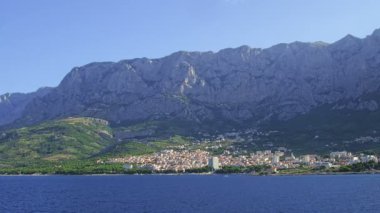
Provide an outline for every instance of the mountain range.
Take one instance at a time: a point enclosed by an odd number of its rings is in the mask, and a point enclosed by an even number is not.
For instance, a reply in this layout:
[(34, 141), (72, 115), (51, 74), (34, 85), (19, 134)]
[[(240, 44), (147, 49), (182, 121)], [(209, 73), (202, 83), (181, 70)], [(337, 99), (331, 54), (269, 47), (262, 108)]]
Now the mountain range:
[(113, 125), (128, 125), (141, 122), (154, 121), (182, 121), (197, 125), (217, 123), (253, 127), (265, 126), (277, 121), (283, 123), (307, 116), (321, 108), (338, 113), (347, 112), (373, 113), (379, 111), (380, 61), (380, 28), (363, 39), (349, 35), (331, 44), (320, 42), (307, 43), (303, 42), (283, 43), (264, 49), (245, 46), (224, 49), (217, 52), (177, 52), (165, 57), (156, 59), (140, 58), (115, 62), (96, 62), (73, 68), (56, 88), (44, 88), (29, 94), (13, 93), (0, 96), (0, 124), (5, 128), (11, 128), (37, 124), (46, 121), (71, 117), (92, 117), (107, 120)]

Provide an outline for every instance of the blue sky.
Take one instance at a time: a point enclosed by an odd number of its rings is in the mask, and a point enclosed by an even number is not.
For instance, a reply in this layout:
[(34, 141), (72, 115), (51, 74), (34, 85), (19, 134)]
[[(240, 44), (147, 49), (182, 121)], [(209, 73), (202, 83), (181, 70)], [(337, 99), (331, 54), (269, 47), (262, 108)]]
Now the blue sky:
[(280, 42), (305, 41), (321, 41), (332, 42), (350, 33), (358, 37), (364, 37), (380, 26), (380, 1), (376, 0), (264, 0), (106, 0), (0, 0), (0, 94), (7, 92), (31, 92), (42, 86), (56, 86), (73, 67), (96, 61), (117, 61), (123, 59), (142, 57), (158, 58), (179, 50), (216, 51), (228, 47), (237, 47), (243, 45), (265, 48)]

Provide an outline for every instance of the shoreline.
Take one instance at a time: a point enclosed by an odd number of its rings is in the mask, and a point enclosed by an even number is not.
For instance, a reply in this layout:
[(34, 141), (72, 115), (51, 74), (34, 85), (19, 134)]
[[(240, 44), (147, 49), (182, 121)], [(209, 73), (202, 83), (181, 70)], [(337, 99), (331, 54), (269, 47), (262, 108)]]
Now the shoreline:
[(287, 174), (265, 174), (261, 175), (257, 174), (241, 173), (227, 173), (223, 174), (217, 173), (163, 173), (141, 174), (125, 174), (121, 173), (115, 174), (37, 174), (39, 173), (33, 174), (0, 174), (0, 177), (21, 176), (35, 177), (50, 176), (187, 176), (191, 175), (196, 176), (226, 176), (233, 175), (251, 176), (255, 177), (266, 176), (318, 176), (332, 176), (355, 175), (380, 175), (380, 171), (376, 171), (374, 172), (327, 172), (309, 173)]

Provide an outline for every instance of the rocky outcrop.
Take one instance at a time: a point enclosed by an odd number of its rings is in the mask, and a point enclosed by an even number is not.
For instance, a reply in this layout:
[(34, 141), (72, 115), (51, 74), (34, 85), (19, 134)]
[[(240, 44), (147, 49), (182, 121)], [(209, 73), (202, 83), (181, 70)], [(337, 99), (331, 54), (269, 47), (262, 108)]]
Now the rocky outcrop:
[[(56, 88), (46, 95), (34, 98), (25, 109), (19, 122), (32, 123), (54, 118), (80, 115), (102, 118), (115, 123), (160, 119), (183, 119), (201, 122), (202, 121), (220, 119), (240, 122), (249, 120), (256, 124), (269, 119), (286, 120), (307, 112), (314, 108), (324, 104), (332, 104), (341, 100), (358, 99), (362, 94), (378, 92), (380, 84), (380, 30), (376, 30), (373, 34), (362, 39), (349, 35), (334, 43), (328, 44), (322, 42), (308, 43), (296, 42), (288, 44), (279, 44), (266, 49), (251, 48), (247, 46), (225, 49), (218, 52), (178, 52), (160, 59), (149, 59), (145, 58), (113, 62), (93, 63), (73, 69)], [(378, 106), (375, 102), (349, 104), (348, 108), (377, 110)]]
[(24, 93), (8, 93), (0, 96), (0, 126), (3, 125), (11, 123), (17, 119), (20, 118), (24, 110), (26, 105), (30, 103), (34, 98), (43, 96), (50, 92), (51, 88), (42, 88), (32, 93), (22, 94)]

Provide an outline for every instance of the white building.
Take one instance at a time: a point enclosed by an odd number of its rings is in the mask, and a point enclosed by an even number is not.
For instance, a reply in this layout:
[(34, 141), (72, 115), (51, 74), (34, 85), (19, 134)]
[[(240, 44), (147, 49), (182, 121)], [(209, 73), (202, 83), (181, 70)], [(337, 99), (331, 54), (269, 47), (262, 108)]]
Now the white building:
[(281, 157), (282, 155), (283, 157), (285, 153), (281, 151), (275, 151), (275, 153), (274, 154)]
[(123, 167), (126, 171), (127, 170), (133, 169), (133, 165), (131, 164), (124, 164)]
[(360, 161), (359, 157), (354, 156), (354, 157), (351, 158), (349, 162), (349, 164), (359, 163)]
[(360, 158), (362, 162), (366, 162), (375, 161), (373, 162), (378, 163), (378, 158), (376, 156), (372, 155), (362, 155)]
[(340, 151), (336, 152), (331, 152), (330, 154), (330, 158), (339, 158), (337, 159), (341, 158), (345, 158), (353, 156), (352, 155), (352, 153), (345, 151)]
[(280, 156), (278, 155), (274, 155), (272, 158), (272, 164), (278, 164), (280, 161)]
[(327, 168), (327, 169), (332, 167), (333, 166), (332, 163), (328, 162), (317, 162), (316, 161), (315, 166), (319, 167), (323, 167)]
[(293, 160), (297, 159), (296, 158), (292, 152), (291, 154), (291, 159)]
[(312, 160), (311, 159), (310, 155), (305, 155), (301, 156), (301, 161), (304, 163), (308, 163)]
[(211, 157), (209, 160), (208, 164), (210, 168), (212, 168), (214, 170), (218, 170), (219, 168), (219, 161), (218, 157)]

